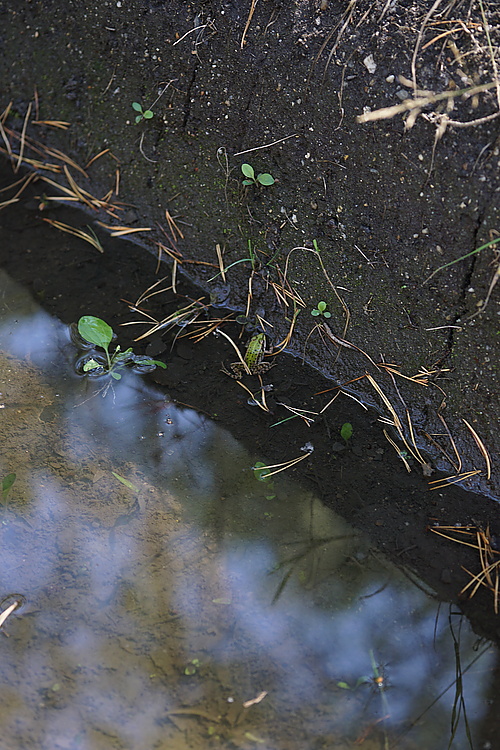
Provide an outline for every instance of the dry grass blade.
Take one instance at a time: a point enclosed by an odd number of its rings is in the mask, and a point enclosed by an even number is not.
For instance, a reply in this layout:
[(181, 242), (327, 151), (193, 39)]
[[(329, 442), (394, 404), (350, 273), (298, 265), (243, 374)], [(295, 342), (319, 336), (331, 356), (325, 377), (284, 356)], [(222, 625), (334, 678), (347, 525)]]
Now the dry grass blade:
[(68, 129), (70, 127), (71, 123), (65, 121), (51, 120), (33, 120), (31, 124), (36, 125), (51, 127), (64, 130)]
[(251, 0), (251, 4), (249, 12), (240, 43), (240, 49), (243, 49), (245, 41), (245, 38), (249, 28), (258, 0)]
[(81, 173), (84, 177), (88, 179), (88, 176), (84, 169), (78, 165), (75, 161), (59, 150), (54, 148), (49, 148), (45, 146), (41, 146), (47, 155), (52, 156), (64, 163), (67, 164)]
[(438, 417), (444, 426), (452, 446), (457, 460), (457, 465), (455, 465), (453, 461), (450, 460), (452, 467), (453, 465), (458, 475), (461, 471), (462, 467), (462, 460), (457, 448), (455, 442), (447, 424), (443, 416), (438, 412)]
[(400, 450), (399, 446), (392, 440), (387, 431), (384, 428), (383, 431), (384, 435), (388, 441), (394, 448), (398, 456), (403, 462), (408, 473), (411, 473), (411, 468), (406, 459), (404, 452)]
[(28, 106), (24, 120), (20, 138), (20, 146), (19, 151), (18, 158), (13, 170), (16, 174), (19, 169), (22, 162), (25, 145), (26, 131), (32, 107), (31, 101)]
[(259, 472), (263, 472), (275, 468), (276, 471), (266, 473), (265, 475), (266, 479), (291, 467), (308, 457), (310, 455), (308, 451), (302, 455), (294, 459), (281, 463), (273, 465), (259, 466), (258, 469)]
[(485, 460), (487, 469), (487, 479), (491, 479), (491, 463), (487, 449), (475, 430), (472, 427), (465, 419), (461, 419), (470, 431), (479, 449)]
[(5, 609), (0, 615), (0, 628), (1, 628), (7, 619), (19, 606), (20, 602), (19, 601), (15, 601)]
[(275, 354), (281, 353), (288, 345), (292, 337), (297, 317), (300, 311), (296, 309), (294, 313), (293, 317), (290, 323), (289, 329), (286, 335), (283, 340), (276, 345), (275, 349)]
[(219, 243), (216, 243), (216, 250), (220, 273), (224, 283), (226, 283), (226, 278), (224, 265), (223, 261), (221, 248)]
[(338, 346), (354, 350), (360, 353), (365, 356), (376, 369), (379, 369), (378, 365), (374, 362), (368, 354), (355, 345), (343, 339), (336, 336), (325, 322), (319, 324), (320, 330), (323, 330), (329, 340)]
[[(462, 565), (462, 569), (472, 578), (460, 591), (460, 595), (468, 594), (469, 599), (473, 597), (482, 585), (492, 592), (494, 600), (494, 612), (498, 615), (499, 603), (499, 576), (500, 560), (498, 556), (500, 552), (492, 546), (492, 539), (489, 526), (485, 530), (472, 526), (461, 528), (450, 526), (431, 526), (428, 530), (444, 538), (479, 551), (480, 572), (474, 574)], [(474, 538), (477, 542), (473, 543), (465, 540), (463, 537)], [(456, 538), (457, 534), (461, 538)]]
[(90, 244), (101, 253), (105, 252), (98, 238), (89, 226), (89, 232), (76, 228), (58, 221), (46, 218), (43, 218), (43, 221), (56, 228), (72, 235), (89, 243)]
[(220, 329), (217, 329), (217, 334), (222, 336), (227, 339), (234, 349), (240, 361), (243, 365), (247, 374), (251, 374), (250, 369), (246, 363), (238, 347), (230, 337), (230, 336)]
[(459, 475), (454, 475), (429, 482), (429, 485), (435, 485), (429, 488), (432, 490), (441, 489), (453, 484), (463, 481), (481, 473), (481, 470), (478, 469), (465, 472)]
[(107, 225), (99, 221), (98, 224), (106, 229), (110, 231), (110, 237), (120, 237), (135, 233), (152, 231), (152, 227), (141, 227), (135, 228), (123, 226)]
[[(306, 416), (310, 414), (318, 417), (318, 413), (308, 410), (293, 407), (284, 403), (280, 402), (275, 402), (279, 405), (283, 407), (290, 412), (296, 416), (301, 418), (305, 422), (308, 427), (315, 421), (312, 417)], [(335, 397), (339, 395), (338, 392)]]
[[(256, 405), (264, 411), (269, 413), (270, 411), (267, 405), (265, 397), (265, 391), (261, 386), (261, 400), (257, 399), (254, 394), (245, 384), (238, 380), (237, 384), (245, 390), (250, 396), (252, 405)], [(260, 381), (262, 386), (262, 380)]]

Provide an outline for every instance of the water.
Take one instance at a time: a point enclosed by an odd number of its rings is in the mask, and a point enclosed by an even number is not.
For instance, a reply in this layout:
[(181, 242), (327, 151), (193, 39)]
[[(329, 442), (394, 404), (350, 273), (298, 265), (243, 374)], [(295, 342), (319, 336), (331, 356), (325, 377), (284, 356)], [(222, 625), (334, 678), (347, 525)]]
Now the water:
[[(464, 620), (392, 565), (348, 524), (282, 474), (260, 483), (251, 468), (263, 456), (250, 456), (226, 431), (192, 409), (179, 407), (132, 372), (103, 397), (98, 383), (74, 375), (75, 353), (66, 328), (38, 308), (18, 285), (1, 276), (0, 360), (1, 450), (0, 478), (14, 472), (17, 478), (3, 499), (0, 530), (0, 612), (17, 600), (20, 606), (6, 619), (0, 638), (3, 692), (0, 706), (2, 749), (167, 750), (202, 748), (261, 748), (265, 750), (308, 750), (353, 748), (447, 749), (456, 694), (456, 654), (460, 654), (465, 706), (473, 735), (487, 716), (487, 695), (496, 652), (476, 638)], [(463, 717), (451, 747), (469, 748)]]

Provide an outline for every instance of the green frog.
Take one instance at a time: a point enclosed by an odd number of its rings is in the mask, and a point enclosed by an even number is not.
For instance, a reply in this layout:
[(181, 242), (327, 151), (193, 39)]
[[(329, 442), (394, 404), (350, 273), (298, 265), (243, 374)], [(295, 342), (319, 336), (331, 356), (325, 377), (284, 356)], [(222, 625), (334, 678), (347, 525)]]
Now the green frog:
[(223, 368), (224, 373), (236, 379), (241, 379), (244, 374), (258, 375), (268, 371), (276, 363), (264, 362), (263, 359), (264, 355), (269, 352), (266, 349), (266, 338), (265, 334), (261, 332), (254, 335), (250, 340), (247, 346), (244, 358), (244, 363), (241, 361), (230, 363), (231, 372)]

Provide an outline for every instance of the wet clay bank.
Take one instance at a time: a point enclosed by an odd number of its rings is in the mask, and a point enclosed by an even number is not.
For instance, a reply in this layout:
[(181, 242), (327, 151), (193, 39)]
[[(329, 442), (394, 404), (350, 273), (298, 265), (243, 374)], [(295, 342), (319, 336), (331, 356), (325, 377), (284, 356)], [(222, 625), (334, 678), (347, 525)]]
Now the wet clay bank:
[[(111, 149), (89, 166), (85, 176), (70, 166), (69, 172), (83, 188), (121, 209), (98, 216), (108, 224), (148, 229), (139, 234), (147, 247), (158, 254), (158, 241), (184, 259), (183, 268), (211, 294), (213, 302), (245, 311), (250, 287), (249, 320), (266, 319), (276, 345), (283, 340), (298, 309), (290, 349), (341, 383), (363, 376), (368, 369), (400, 414), (410, 440), (407, 409), (419, 444), (426, 447), (434, 461), (452, 473), (481, 469), (468, 485), (498, 498), (498, 475), (493, 465), (490, 479), (483, 455), (463, 419), (474, 429), (494, 457), (500, 448), (495, 377), (498, 366), (498, 290), (494, 288), (484, 313), (471, 318), (485, 300), (495, 271), (493, 246), (426, 279), (435, 270), (495, 238), (498, 227), (498, 104), (494, 85), (466, 98), (455, 95), (459, 90), (492, 83), (494, 70), (488, 49), (496, 50), (500, 11), (488, 9), (487, 22), (477, 4), (439, 3), (432, 16), (419, 4), (354, 2), (349, 5), (327, 2), (149, 2), (126, 0), (117, 3), (1, 2), (3, 105), (14, 102), (4, 126), (59, 148), (83, 166), (105, 149)], [(413, 73), (418, 97), (449, 92), (449, 97), (426, 103), (411, 130), (405, 131), (404, 112), (384, 120), (361, 123), (355, 119), (365, 112), (402, 103), (412, 92)], [(432, 371), (430, 388), (374, 368), (361, 349), (375, 362), (394, 363), (405, 376)], [(241, 163), (274, 176), (273, 186), (242, 185)], [(320, 301), (327, 302), (334, 342), (311, 312)], [(380, 405), (380, 395), (365, 377), (351, 386), (367, 400)], [(59, 164), (49, 178), (70, 187), (61, 163), (45, 154), (37, 160)], [(136, 123), (133, 101), (153, 110), (154, 116)], [(228, 270), (225, 280), (218, 274), (216, 244), (220, 247), (225, 267), (249, 257)], [(67, 132), (32, 123), (44, 119), (70, 122)], [(459, 462), (438, 412), (440, 407), (461, 458)], [(164, 211), (174, 217), (182, 235), (170, 229)], [(35, 158), (27, 143), (23, 156)], [(9, 136), (14, 153), (20, 144)], [(460, 125), (485, 118), (473, 127)], [(339, 338), (355, 346), (338, 345)]]

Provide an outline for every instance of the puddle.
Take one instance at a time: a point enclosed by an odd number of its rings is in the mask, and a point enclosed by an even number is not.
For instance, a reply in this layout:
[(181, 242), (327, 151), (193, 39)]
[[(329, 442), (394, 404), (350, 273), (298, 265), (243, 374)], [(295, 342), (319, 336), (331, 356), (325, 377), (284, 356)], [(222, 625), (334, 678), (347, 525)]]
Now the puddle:
[[(475, 737), (488, 717), (487, 699), (497, 652), (473, 634), (464, 618), (438, 602), (422, 584), (389, 563), (370, 543), (318, 500), (281, 474), (264, 483), (250, 468), (263, 457), (250, 455), (228, 432), (192, 409), (180, 407), (131, 372), (102, 397), (99, 382), (74, 375), (76, 354), (66, 327), (38, 308), (26, 292), (2, 272), (0, 334), (2, 478), (15, 474), (11, 487), (4, 489), (0, 531), (0, 612), (19, 602), (2, 626), (2, 748), (160, 749), (215, 748), (312, 749), (321, 748), (447, 748), (454, 707), (460, 710), (452, 748), (468, 748), (463, 709)], [(464, 675), (459, 693), (456, 674)]]

